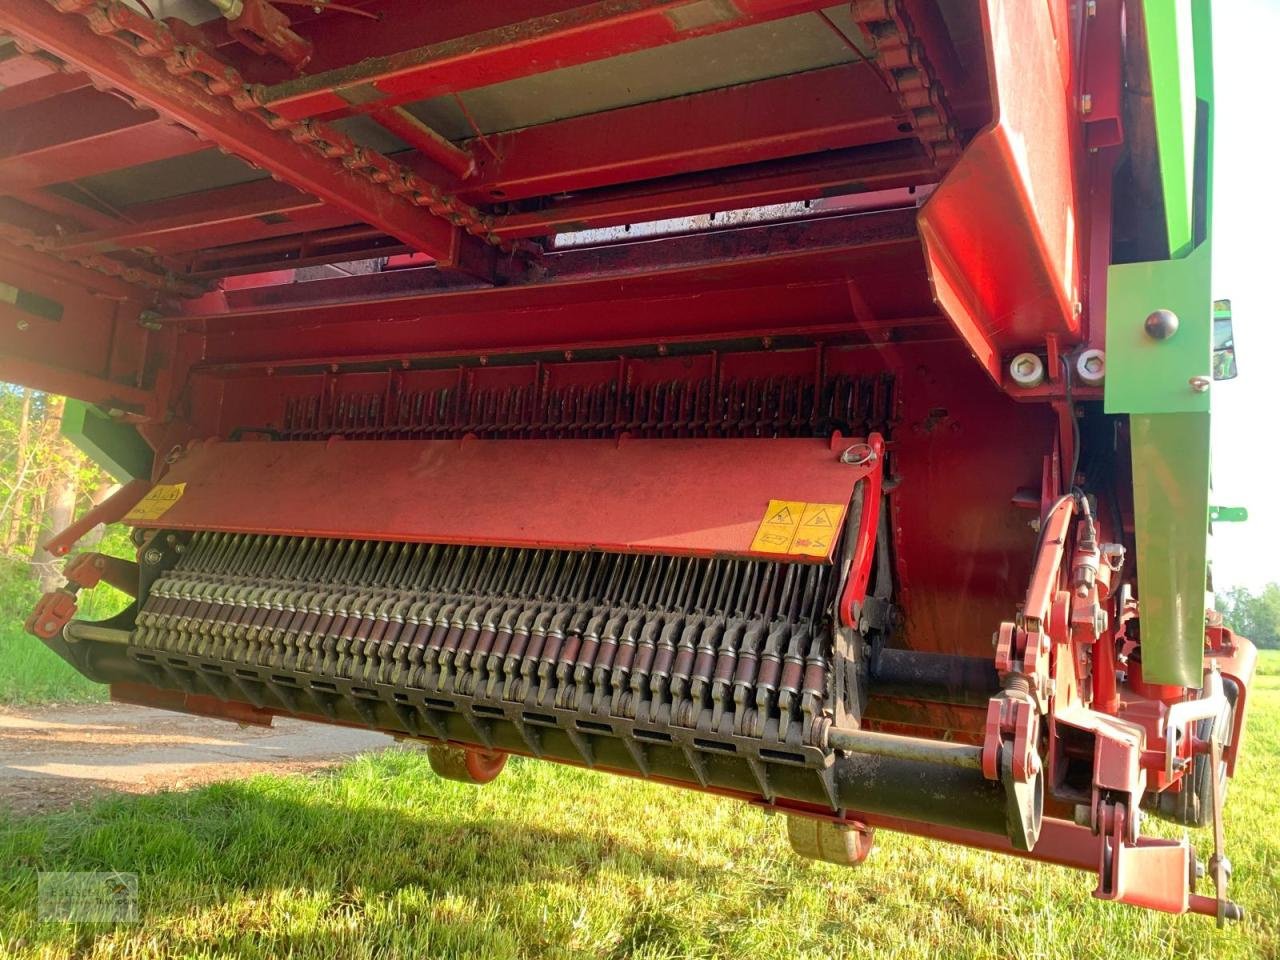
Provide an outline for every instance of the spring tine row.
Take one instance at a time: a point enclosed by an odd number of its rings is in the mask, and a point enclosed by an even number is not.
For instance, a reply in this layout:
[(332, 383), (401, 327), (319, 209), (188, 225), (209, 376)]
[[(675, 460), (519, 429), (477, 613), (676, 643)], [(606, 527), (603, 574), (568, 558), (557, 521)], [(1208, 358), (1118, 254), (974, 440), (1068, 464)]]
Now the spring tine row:
[(503, 387), (476, 387), (461, 375), (453, 385), (431, 390), (381, 390), (352, 393), (326, 389), (318, 395), (293, 396), (285, 400), (280, 432), (282, 439), (321, 439), (336, 435), (367, 439), (454, 439), (468, 434), (487, 439), (578, 438), (615, 437), (622, 433), (644, 438), (789, 436), (826, 435), (836, 428), (850, 436), (885, 430), (892, 415), (892, 378), (852, 376), (829, 376), (819, 388), (812, 377), (784, 376), (718, 382), (710, 378), (633, 383), (614, 380), (545, 388), (535, 382)]
[(176, 565), (154, 581), (138, 617), (133, 643), (140, 649), (215, 659), (303, 677), (333, 679), (563, 710), (657, 726), (676, 724), (761, 738), (773, 719), (782, 742), (808, 736), (827, 699), (830, 612), (835, 593), (831, 566), (736, 559), (623, 554), (200, 532), (192, 537)]

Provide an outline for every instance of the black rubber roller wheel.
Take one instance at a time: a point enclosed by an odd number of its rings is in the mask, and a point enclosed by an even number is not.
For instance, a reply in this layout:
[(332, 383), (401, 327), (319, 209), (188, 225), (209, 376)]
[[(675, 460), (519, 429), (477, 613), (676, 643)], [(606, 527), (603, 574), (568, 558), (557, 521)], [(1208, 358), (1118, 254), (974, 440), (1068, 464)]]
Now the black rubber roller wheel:
[[(1181, 791), (1166, 790), (1157, 796), (1155, 812), (1162, 818), (1185, 826), (1204, 827), (1212, 824), (1212, 776), (1216, 775), (1224, 784), (1224, 797), (1226, 786), (1226, 765), (1223, 761), (1216, 772), (1211, 770), (1212, 762), (1208, 753), (1193, 757), (1191, 770), (1186, 774)], [(1233, 727), (1235, 694), (1234, 686), (1227, 688), (1228, 704), (1217, 717), (1203, 720), (1196, 725), (1195, 737), (1207, 742), (1215, 727), (1224, 745), (1229, 743)]]
[(427, 748), (428, 759), (433, 771), (440, 777), (460, 782), (479, 785), (490, 782), (496, 778), (505, 766), (507, 755), (502, 753), (444, 745), (432, 745)]

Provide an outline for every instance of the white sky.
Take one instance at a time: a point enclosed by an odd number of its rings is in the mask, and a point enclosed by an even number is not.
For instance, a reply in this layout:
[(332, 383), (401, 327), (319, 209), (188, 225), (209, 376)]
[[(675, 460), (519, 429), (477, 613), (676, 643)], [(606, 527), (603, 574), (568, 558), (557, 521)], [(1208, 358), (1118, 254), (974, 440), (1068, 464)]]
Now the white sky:
[(1280, 116), (1272, 100), (1280, 67), (1280, 0), (1217, 0), (1213, 5), (1215, 103), (1214, 298), (1231, 298), (1239, 378), (1213, 384), (1214, 501), (1220, 505), (1248, 507), (1250, 519), (1246, 524), (1215, 524), (1212, 548), (1215, 588), (1243, 585), (1255, 590), (1269, 581), (1280, 581), (1280, 142)]

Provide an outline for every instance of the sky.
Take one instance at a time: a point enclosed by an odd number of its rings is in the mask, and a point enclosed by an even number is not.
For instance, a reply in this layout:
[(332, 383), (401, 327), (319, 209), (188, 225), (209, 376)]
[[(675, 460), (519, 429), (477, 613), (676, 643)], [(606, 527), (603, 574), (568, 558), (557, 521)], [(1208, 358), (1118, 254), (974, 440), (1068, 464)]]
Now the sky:
[(1212, 385), (1214, 503), (1248, 508), (1250, 519), (1245, 523), (1215, 525), (1211, 552), (1216, 590), (1242, 585), (1254, 590), (1280, 579), (1280, 135), (1273, 95), (1280, 66), (1280, 0), (1215, 0), (1213, 10), (1215, 102), (1214, 298), (1231, 298), (1239, 377)]

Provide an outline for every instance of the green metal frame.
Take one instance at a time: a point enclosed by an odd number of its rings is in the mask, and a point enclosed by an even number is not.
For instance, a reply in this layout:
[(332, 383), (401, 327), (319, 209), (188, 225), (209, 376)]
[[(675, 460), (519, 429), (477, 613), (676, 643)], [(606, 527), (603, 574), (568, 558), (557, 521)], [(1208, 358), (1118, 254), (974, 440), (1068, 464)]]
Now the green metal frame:
[[(1149, 48), (1159, 164), (1170, 260), (1114, 265), (1108, 271), (1106, 412), (1130, 415), (1138, 578), (1143, 638), (1143, 673), (1148, 682), (1194, 687), (1202, 684), (1210, 485), (1210, 393), (1197, 378), (1211, 381), (1213, 321), (1211, 224), (1212, 220), (1213, 94), (1210, 0), (1145, 0), (1143, 8)], [(1171, 309), (1179, 318), (1178, 330), (1165, 340), (1154, 339), (1144, 332), (1144, 319), (1156, 309)]]
[(61, 431), (74, 445), (102, 467), (117, 481), (123, 483), (135, 478), (151, 476), (153, 452), (133, 425), (111, 418), (90, 405), (68, 397), (64, 410)]

